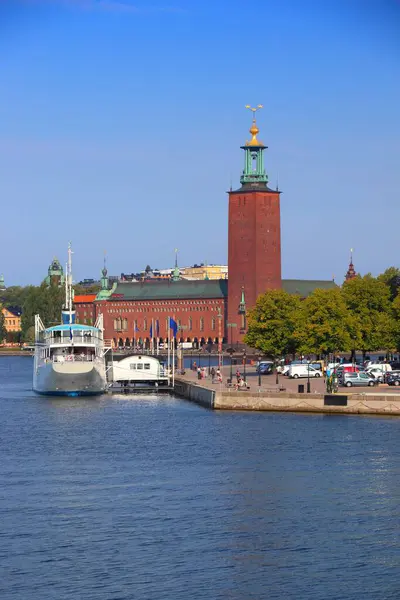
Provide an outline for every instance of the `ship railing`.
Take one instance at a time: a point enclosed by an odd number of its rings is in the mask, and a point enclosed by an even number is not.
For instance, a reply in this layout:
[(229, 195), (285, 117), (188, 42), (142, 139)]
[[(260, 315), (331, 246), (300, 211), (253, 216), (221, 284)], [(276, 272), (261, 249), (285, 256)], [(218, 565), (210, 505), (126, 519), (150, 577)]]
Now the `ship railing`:
[(58, 338), (51, 337), (47, 340), (52, 346), (65, 345), (90, 345), (101, 344), (101, 340), (98, 338), (90, 336), (72, 336), (72, 338), (65, 336), (66, 337)]
[(95, 355), (90, 356), (75, 354), (69, 354), (67, 355), (57, 355), (53, 357), (53, 363), (57, 363), (76, 362), (92, 362), (96, 359)]

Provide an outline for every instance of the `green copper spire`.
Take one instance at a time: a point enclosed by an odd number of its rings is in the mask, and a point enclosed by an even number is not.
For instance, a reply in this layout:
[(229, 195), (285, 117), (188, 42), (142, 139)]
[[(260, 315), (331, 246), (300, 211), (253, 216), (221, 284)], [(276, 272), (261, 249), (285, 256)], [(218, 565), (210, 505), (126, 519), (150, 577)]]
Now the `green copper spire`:
[(253, 119), (251, 128), (249, 130), (252, 136), (251, 140), (246, 142), (245, 146), (240, 147), (245, 150), (245, 163), (243, 172), (240, 180), (242, 184), (251, 183), (268, 183), (268, 178), (264, 166), (264, 160), (263, 151), (267, 148), (257, 137), (259, 130), (256, 123), (255, 113), (263, 106), (259, 105), (255, 108), (253, 108), (248, 105), (245, 107), (253, 112)]
[(175, 265), (172, 276), (172, 281), (178, 281), (181, 279), (180, 270), (178, 266), (178, 249), (175, 249)]

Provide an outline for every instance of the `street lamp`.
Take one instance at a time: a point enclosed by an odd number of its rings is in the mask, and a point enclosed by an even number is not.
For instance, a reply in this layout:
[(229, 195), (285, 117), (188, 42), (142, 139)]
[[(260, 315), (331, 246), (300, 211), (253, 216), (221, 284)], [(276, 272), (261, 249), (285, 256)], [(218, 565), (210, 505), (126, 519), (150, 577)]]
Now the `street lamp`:
[(246, 383), (246, 363), (247, 357), (246, 350), (244, 350), (243, 353), (243, 359), (244, 375), (244, 380)]
[(258, 385), (260, 389), (261, 387), (261, 373), (260, 366), (261, 358), (262, 358), (260, 353), (258, 356)]
[(208, 360), (208, 374), (210, 377), (211, 371), (211, 357), (212, 343), (210, 342), (209, 341), (208, 348), (209, 355)]
[(309, 357), (308, 356), (307, 367), (307, 393), (309, 393), (311, 392), (310, 385), (310, 376), (309, 365), (310, 365), (309, 361)]
[(237, 323), (227, 323), (227, 328), (231, 329), (230, 330), (230, 347), (229, 351), (231, 359), (230, 372), (230, 377), (232, 383), (233, 373), (232, 362), (232, 358), (234, 351), (234, 350), (232, 346), (232, 328), (237, 327)]

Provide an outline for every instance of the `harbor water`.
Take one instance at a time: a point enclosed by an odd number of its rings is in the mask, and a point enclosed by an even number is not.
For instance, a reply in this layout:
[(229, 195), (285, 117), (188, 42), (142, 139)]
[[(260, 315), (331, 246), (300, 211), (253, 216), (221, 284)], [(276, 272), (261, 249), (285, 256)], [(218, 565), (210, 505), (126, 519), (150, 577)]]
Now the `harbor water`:
[(342, 600), (397, 600), (400, 596), (400, 418), (388, 418), (307, 414), (211, 412), (174, 397), (162, 395), (139, 396), (107, 395), (95, 398), (56, 398), (36, 396), (31, 390), (33, 358), (29, 357), (0, 357), (0, 596), (1, 600), (213, 600), (217, 599)]

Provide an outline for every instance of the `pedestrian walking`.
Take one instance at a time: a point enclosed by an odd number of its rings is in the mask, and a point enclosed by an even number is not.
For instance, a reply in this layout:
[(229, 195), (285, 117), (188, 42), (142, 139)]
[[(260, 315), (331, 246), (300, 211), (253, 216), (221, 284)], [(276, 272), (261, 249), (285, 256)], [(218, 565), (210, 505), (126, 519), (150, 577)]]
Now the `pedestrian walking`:
[(215, 379), (216, 372), (214, 367), (212, 367), (210, 373), (211, 373), (212, 383), (214, 383)]

